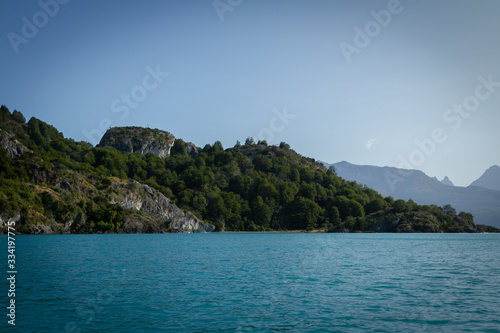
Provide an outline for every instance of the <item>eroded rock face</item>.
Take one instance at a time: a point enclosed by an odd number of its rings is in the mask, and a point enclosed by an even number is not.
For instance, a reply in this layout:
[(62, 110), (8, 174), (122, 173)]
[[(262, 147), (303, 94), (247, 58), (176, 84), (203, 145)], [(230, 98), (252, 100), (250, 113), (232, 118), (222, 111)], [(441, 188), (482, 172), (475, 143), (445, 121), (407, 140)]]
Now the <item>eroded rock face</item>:
[(170, 225), (170, 231), (175, 232), (187, 232), (198, 233), (211, 232), (215, 230), (214, 226), (210, 224), (206, 224), (202, 222), (193, 215), (189, 213), (184, 216), (181, 216), (177, 218), (173, 219)]
[(0, 130), (0, 146), (4, 149), (6, 150), (7, 154), (10, 158), (15, 158), (19, 156), (25, 152), (30, 150), (27, 148), (16, 139), (15, 140), (14, 135), (1, 129)]
[(154, 219), (142, 216), (138, 214), (134, 214), (127, 217), (124, 222), (121, 231), (125, 233), (158, 233), (162, 232), (162, 228)]
[(188, 154), (194, 157), (197, 157), (199, 153), (198, 150), (198, 148), (192, 143), (188, 143), (190, 142), (186, 143), (186, 150)]
[[(115, 204), (127, 209), (131, 209), (138, 212), (134, 214), (128, 215), (123, 222), (120, 229), (115, 231), (106, 231), (110, 233), (116, 232), (121, 233), (162, 233), (166, 232), (191, 233), (202, 233), (214, 231), (215, 227), (204, 222), (191, 213), (185, 212), (179, 208), (163, 194), (147, 185), (139, 183), (133, 180), (121, 180), (116, 178), (111, 185), (113, 189), (113, 194), (111, 194), (110, 203)], [(63, 234), (76, 233), (86, 233), (85, 224), (85, 220), (80, 213), (74, 219), (66, 221), (53, 221), (54, 226), (39, 224), (31, 226), (26, 233), (31, 234), (50, 234), (59, 233)], [(17, 213), (14, 217), (0, 216), (0, 233), (5, 232), (10, 222), (19, 223), (21, 219), (20, 213)]]
[[(98, 146), (101, 147), (112, 147), (120, 151), (134, 153), (139, 153), (144, 155), (151, 153), (161, 158), (165, 158), (171, 156), (172, 147), (173, 147), (176, 140), (174, 136), (168, 132), (156, 129), (143, 128), (139, 127), (116, 127), (108, 130), (101, 140)], [(198, 156), (198, 148), (192, 143), (186, 142), (186, 151), (190, 156)]]
[(54, 234), (54, 230), (49, 226), (45, 225), (35, 225), (37, 226), (32, 226), (29, 231), (30, 234)]
[(17, 215), (11, 218), (7, 218), (3, 217), (0, 215), (0, 228), (1, 230), (4, 226), (6, 227), (10, 225), (10, 224), (14, 225), (19, 221), (21, 217), (19, 213)]
[[(15, 229), (21, 219), (21, 215), (22, 214), (18, 213), (16, 215), (10, 218), (7, 218), (0, 216), (0, 231), (1, 229), (0, 234), (3, 232), (7, 233), (8, 229), (6, 228), (9, 226), (13, 226)], [(39, 225), (35, 225), (31, 226), (27, 232), (29, 234), (52, 234), (56, 233), (52, 227), (47, 225), (37, 224)]]
[(157, 156), (163, 158), (169, 157), (176, 138), (171, 134), (167, 132), (155, 129), (151, 129), (138, 127), (116, 127), (108, 130), (100, 141), (99, 146), (102, 147), (112, 147), (120, 151), (145, 154), (152, 153)]
[[(120, 184), (116, 183), (111, 186), (120, 193), (113, 196), (112, 203), (116, 203), (124, 208), (137, 210), (147, 214), (152, 214), (150, 219), (145, 218), (143, 219), (136, 217), (124, 222), (123, 228), (125, 232), (193, 232), (191, 233), (210, 232), (216, 229), (213, 225), (205, 223), (189, 212), (187, 213), (180, 209), (165, 196), (161, 193), (147, 185), (141, 184), (133, 180), (129, 180)], [(143, 224), (142, 228), (139, 224)]]

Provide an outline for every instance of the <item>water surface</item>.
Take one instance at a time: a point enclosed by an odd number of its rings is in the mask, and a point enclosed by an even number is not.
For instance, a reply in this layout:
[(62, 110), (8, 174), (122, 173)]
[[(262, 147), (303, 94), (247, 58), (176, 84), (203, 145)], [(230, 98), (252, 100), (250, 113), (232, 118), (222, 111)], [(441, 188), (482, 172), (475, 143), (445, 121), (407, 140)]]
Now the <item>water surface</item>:
[[(499, 332), (500, 325), (500, 235), (494, 234), (295, 234), (291, 233), (215, 234), (173, 234), (16, 236), (17, 269), (16, 318), (17, 330), (24, 332), (142, 332), (288, 331), (293, 332), (335, 331), (342, 332), (421, 332)], [(6, 238), (2, 237), (0, 247), (7, 253)], [(5, 318), (2, 327), (8, 326)]]

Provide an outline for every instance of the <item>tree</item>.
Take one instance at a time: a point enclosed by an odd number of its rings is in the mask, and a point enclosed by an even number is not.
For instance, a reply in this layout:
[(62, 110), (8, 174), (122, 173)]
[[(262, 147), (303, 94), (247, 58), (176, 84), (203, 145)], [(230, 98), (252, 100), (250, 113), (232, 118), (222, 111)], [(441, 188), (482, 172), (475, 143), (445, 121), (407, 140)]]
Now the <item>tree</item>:
[(443, 209), (444, 213), (449, 214), (447, 215), (455, 216), (457, 214), (455, 208), (454, 208), (449, 204), (447, 204), (443, 206)]
[(16, 110), (14, 110), (12, 114), (11, 118), (17, 122), (23, 124), (27, 121), (26, 120), (22, 113)]
[(278, 184), (279, 196), (279, 202), (281, 205), (285, 205), (293, 201), (295, 197), (299, 190), (296, 184), (291, 182), (282, 182)]
[(229, 187), (232, 192), (237, 193), (241, 195), (248, 195), (248, 194), (250, 190), (251, 179), (249, 176), (241, 175), (236, 175), (235, 177), (231, 178), (230, 182)]
[(258, 143), (258, 145), (262, 145), (267, 146), (268, 144), (266, 140), (259, 140)]
[(305, 182), (312, 182), (314, 179), (314, 174), (310, 169), (305, 167), (301, 167), (299, 171), (300, 175), (300, 179)]
[(215, 154), (223, 152), (224, 150), (222, 143), (220, 141), (216, 141), (213, 146), (213, 151)]
[(384, 198), (384, 202), (385, 200), (391, 207), (394, 203), (394, 198), (392, 196), (388, 196)]
[(360, 231), (364, 231), (368, 228), (368, 224), (367, 220), (363, 217), (356, 217), (355, 222), (355, 229)]
[(225, 215), (226, 211), (225, 205), (223, 200), (221, 196), (217, 194), (212, 198), (210, 198), (207, 209), (208, 211), (209, 216), (210, 216), (215, 219), (214, 220), (220, 217)]
[(308, 183), (302, 182), (300, 185), (299, 191), (298, 195), (308, 199), (315, 200), (317, 194), (316, 187), (314, 183)]
[(263, 198), (268, 199), (274, 198), (278, 196), (278, 192), (275, 187), (268, 179), (263, 177), (260, 177), (256, 179), (255, 184), (255, 192), (260, 196)]
[(407, 201), (407, 206), (406, 206), (408, 211), (410, 211), (415, 210), (418, 206), (417, 202), (416, 204), (411, 198)]
[(171, 150), (171, 154), (172, 156), (177, 155), (187, 155), (187, 149), (185, 141), (184, 141), (181, 139), (176, 139), (173, 146)]
[(272, 212), (268, 205), (266, 205), (262, 197), (258, 195), (252, 203), (252, 217), (254, 221), (258, 224), (263, 226), (267, 229), (271, 220), (272, 214)]
[(386, 205), (386, 202), (382, 199), (378, 197), (371, 201), (365, 206), (365, 210), (366, 214), (370, 214), (384, 209)]
[(290, 180), (295, 183), (299, 183), (301, 178), (300, 179), (300, 174), (298, 170), (295, 168), (291, 170), (290, 176)]
[(202, 151), (205, 153), (207, 153), (207, 154), (211, 152), (212, 150), (212, 145), (208, 144), (206, 144), (203, 149)]
[(334, 226), (339, 224), (340, 220), (340, 216), (338, 208), (334, 206), (328, 206), (327, 211), (328, 218), (331, 224), (334, 225)]
[(2, 121), (4, 121), (4, 117), (5, 119), (6, 117), (11, 115), (9, 110), (6, 106), (2, 104), (0, 107), (0, 115), (2, 119)]
[(405, 211), (406, 211), (406, 205), (407, 207), (406, 201), (402, 200), (403, 199), (399, 199), (395, 201), (393, 205), (393, 208), (396, 213), (401, 213)]
[(330, 174), (337, 175), (336, 169), (334, 165), (331, 165), (328, 169), (328, 173)]
[(280, 143), (279, 147), (283, 149), (289, 149), (291, 148), (290, 145), (285, 142), (280, 142)]
[(288, 208), (288, 212), (290, 220), (290, 229), (306, 229), (311, 230), (318, 226), (318, 222), (320, 221), (323, 214), (322, 208), (315, 202), (309, 199), (297, 196), (292, 203), (289, 204)]
[(272, 166), (272, 162), (270, 158), (266, 156), (261, 155), (257, 155), (254, 160), (254, 164), (257, 169), (260, 170), (267, 172)]
[(351, 200), (350, 204), (351, 206), (350, 208), (351, 214), (352, 215), (350, 216), (363, 218), (365, 215), (364, 209), (362, 205), (357, 201), (353, 200)]
[(460, 212), (458, 215), (458, 218), (461, 223), (466, 225), (473, 226), (474, 226), (474, 222), (473, 215), (469, 213), (464, 212)]
[(252, 138), (254, 137), (248, 137), (245, 141), (245, 145), (254, 145), (255, 143), (254, 139)]

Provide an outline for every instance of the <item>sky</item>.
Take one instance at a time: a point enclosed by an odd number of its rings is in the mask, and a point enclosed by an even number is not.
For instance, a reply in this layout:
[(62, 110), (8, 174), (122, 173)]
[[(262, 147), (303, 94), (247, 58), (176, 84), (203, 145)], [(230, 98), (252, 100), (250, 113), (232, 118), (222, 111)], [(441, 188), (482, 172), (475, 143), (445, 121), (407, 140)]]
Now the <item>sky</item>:
[(0, 2), (0, 103), (22, 112), (26, 118), (36, 117), (56, 127), (67, 137), (96, 144), (108, 128), (118, 126), (140, 126), (163, 129), (200, 147), (220, 140), (226, 149), (249, 137), (275, 144), (285, 141), (299, 154), (329, 163), (344, 161), (360, 164), (418, 169), (441, 179), (447, 176), (457, 185), (466, 187), (492, 165), (500, 165), (500, 42), (500, 2), (496, 0), (467, 1), (459, 0), (413, 0), (366, 1), (344, 0), (186, 0), (180, 1), (10, 0)]

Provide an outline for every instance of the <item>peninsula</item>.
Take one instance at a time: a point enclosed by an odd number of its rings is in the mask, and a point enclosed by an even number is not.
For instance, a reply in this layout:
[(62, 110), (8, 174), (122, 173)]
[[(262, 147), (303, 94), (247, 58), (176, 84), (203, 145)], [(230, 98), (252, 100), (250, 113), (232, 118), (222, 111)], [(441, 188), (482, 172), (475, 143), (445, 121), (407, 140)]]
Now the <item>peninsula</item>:
[(109, 128), (96, 148), (88, 143), (65, 138), (56, 128), (36, 118), (26, 121), (22, 113), (15, 110), (11, 112), (4, 104), (0, 109), (0, 230), (6, 234), (8, 225), (15, 224), (17, 233), (33, 234), (74, 233), (151, 233), (174, 232), (321, 230), (336, 232), (497, 232), (495, 227), (476, 225), (470, 213), (456, 211), (452, 206), (418, 205), (411, 200), (405, 201), (382, 196), (371, 188), (338, 177), (334, 168), (328, 168), (311, 158), (303, 157), (284, 142), (276, 146), (250, 138), (227, 149), (218, 141), (202, 148), (178, 138), (163, 130), (137, 127)]

